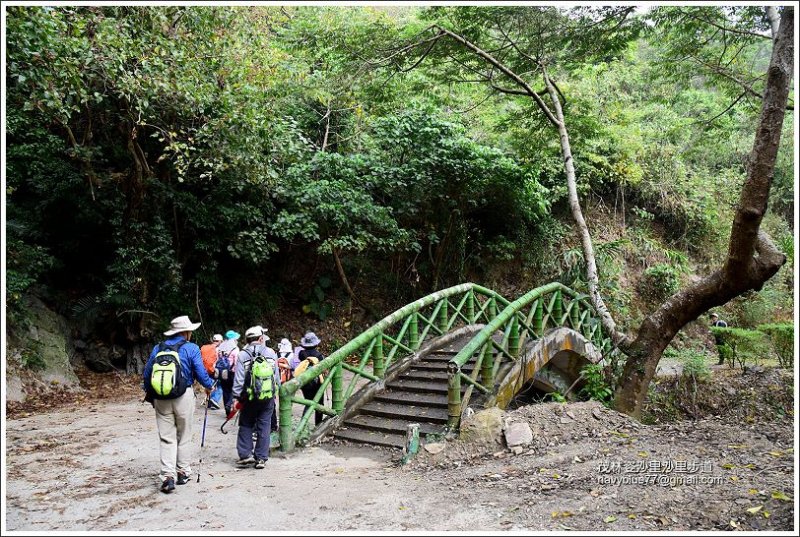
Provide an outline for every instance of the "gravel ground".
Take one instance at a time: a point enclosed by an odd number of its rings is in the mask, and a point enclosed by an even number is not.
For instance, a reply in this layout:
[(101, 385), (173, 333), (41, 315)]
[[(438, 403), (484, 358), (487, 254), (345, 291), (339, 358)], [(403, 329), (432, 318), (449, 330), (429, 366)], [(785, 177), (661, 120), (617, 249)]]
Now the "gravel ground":
[[(235, 428), (226, 436), (219, 432), (223, 414), (210, 412), (200, 484), (193, 480), (168, 497), (157, 491), (158, 446), (153, 409), (136, 398), (108, 403), (77, 404), (6, 420), (6, 529), (15, 531), (72, 530), (317, 530), (413, 531), (584, 530), (793, 530), (795, 522), (795, 451), (792, 412), (776, 415), (751, 397), (741, 399), (742, 412), (727, 406), (724, 415), (645, 426), (594, 402), (532, 405), (505, 413), (503, 420), (527, 423), (534, 439), (515, 454), (496, 440), (480, 443), (445, 442), (445, 450), (435, 455), (424, 451), (407, 466), (397, 465), (398, 453), (331, 442), (298, 451), (287, 457), (274, 454), (263, 471), (235, 469)], [(193, 434), (197, 462), (203, 414), (197, 409)], [(743, 383), (760, 390), (759, 382), (744, 377)], [(764, 376), (766, 394), (775, 380)], [(735, 400), (722, 388), (720, 396)]]

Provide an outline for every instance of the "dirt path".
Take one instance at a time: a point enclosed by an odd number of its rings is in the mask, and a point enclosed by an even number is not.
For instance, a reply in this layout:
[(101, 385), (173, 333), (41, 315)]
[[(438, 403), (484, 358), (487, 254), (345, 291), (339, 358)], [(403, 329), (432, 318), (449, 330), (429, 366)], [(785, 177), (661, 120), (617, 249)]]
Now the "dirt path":
[[(226, 436), (218, 431), (223, 419), (222, 413), (210, 413), (200, 485), (193, 480), (168, 497), (158, 492), (158, 440), (151, 406), (132, 402), (42, 414), (7, 421), (6, 447), (7, 465), (7, 529), (20, 531), (63, 530), (246, 530), (285, 529), (308, 530), (370, 530), (430, 528), (433, 520), (437, 527), (464, 530), (491, 525), (492, 517), (480, 511), (466, 510), (452, 513), (440, 502), (441, 490), (428, 486), (423, 478), (396, 467), (385, 452), (347, 446), (312, 447), (289, 457), (272, 456), (264, 471), (235, 468), (235, 428)], [(193, 433), (199, 451), (203, 412), (198, 412)]]
[[(792, 529), (795, 490), (793, 482), (794, 450), (791, 418), (743, 426), (714, 419), (658, 426), (644, 426), (592, 403), (532, 405), (507, 414), (531, 424), (536, 439), (519, 456), (498, 447), (476, 456), (446, 451), (439, 460), (425, 454), (408, 467), (397, 467), (386, 452), (329, 443), (300, 451), (288, 457), (272, 456), (265, 470), (235, 469), (235, 427), (228, 436), (219, 433), (222, 413), (210, 413), (200, 485), (193, 480), (168, 497), (157, 492), (158, 442), (151, 406), (132, 401), (70, 408), (6, 421), (6, 529), (19, 531), (80, 530), (436, 530), (669, 529)], [(694, 460), (711, 465), (704, 475), (719, 480), (712, 483), (663, 486), (652, 484), (602, 484), (598, 467), (605, 461), (625, 464), (656, 460)], [(195, 445), (199, 448), (202, 413), (196, 412)], [(602, 421), (593, 415), (603, 411)]]

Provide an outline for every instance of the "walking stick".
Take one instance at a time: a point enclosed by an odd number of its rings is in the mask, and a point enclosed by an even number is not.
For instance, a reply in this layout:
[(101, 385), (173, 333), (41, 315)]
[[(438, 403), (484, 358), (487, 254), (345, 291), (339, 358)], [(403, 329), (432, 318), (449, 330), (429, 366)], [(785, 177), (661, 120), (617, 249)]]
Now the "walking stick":
[[(203, 459), (203, 451), (205, 434), (206, 430), (208, 411), (208, 403), (210, 399), (210, 394), (209, 392), (205, 405), (203, 428), (201, 438), (200, 459), (198, 465), (198, 472), (197, 483), (200, 483), (200, 471)], [(216, 385), (216, 381), (212, 386), (211, 390), (213, 390)]]

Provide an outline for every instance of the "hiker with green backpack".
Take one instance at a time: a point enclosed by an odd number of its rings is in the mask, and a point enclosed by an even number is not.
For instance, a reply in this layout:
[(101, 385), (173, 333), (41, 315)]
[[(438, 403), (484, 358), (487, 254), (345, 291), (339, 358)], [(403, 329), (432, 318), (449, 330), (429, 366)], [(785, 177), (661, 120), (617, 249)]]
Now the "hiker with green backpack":
[[(238, 466), (244, 467), (254, 464), (255, 469), (263, 469), (269, 457), (270, 441), (270, 426), (280, 383), (280, 374), (277, 362), (278, 357), (274, 350), (264, 345), (269, 339), (262, 326), (253, 326), (245, 332), (246, 345), (239, 354), (236, 366), (233, 389), (233, 397), (241, 408), (237, 440)], [(254, 450), (253, 434), (254, 430), (257, 437)]]
[(199, 347), (190, 341), (193, 333), (201, 323), (192, 323), (187, 315), (172, 320), (170, 329), (163, 333), (169, 338), (154, 347), (145, 366), (143, 375), (145, 394), (145, 400), (152, 403), (155, 411), (160, 442), (161, 478), (162, 482), (160, 490), (166, 494), (175, 490), (175, 484), (182, 485), (188, 483), (190, 475), (190, 444), (195, 405), (193, 383), (197, 379), (209, 395), (214, 385), (203, 364)]

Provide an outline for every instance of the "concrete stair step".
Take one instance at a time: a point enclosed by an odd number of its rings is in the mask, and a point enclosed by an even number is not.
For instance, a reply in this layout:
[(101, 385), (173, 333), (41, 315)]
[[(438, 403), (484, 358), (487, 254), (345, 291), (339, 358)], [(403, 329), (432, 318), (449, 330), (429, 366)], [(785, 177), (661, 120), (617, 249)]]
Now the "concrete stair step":
[[(405, 380), (401, 378), (389, 382), (386, 386), (394, 390), (402, 391), (439, 394), (448, 392), (448, 388), (447, 381), (435, 381), (415, 380), (411, 379)], [(466, 390), (466, 383), (462, 381), (461, 386), (462, 391)]]
[(418, 406), (403, 404), (390, 403), (373, 400), (366, 404), (361, 409), (361, 414), (394, 419), (400, 419), (412, 422), (428, 422), (445, 424), (448, 419), (447, 408), (436, 407)]
[(405, 445), (405, 434), (381, 432), (379, 431), (371, 431), (355, 427), (349, 427), (343, 426), (336, 430), (333, 435), (336, 438), (362, 443), (386, 446), (402, 449)]
[(385, 403), (389, 403), (402, 405), (434, 407), (443, 408), (447, 408), (448, 403), (446, 394), (425, 394), (423, 393), (388, 390), (376, 395), (373, 400)]
[(405, 435), (409, 424), (417, 422), (420, 426), (419, 431), (421, 435), (430, 434), (437, 434), (443, 432), (444, 425), (418, 421), (412, 421), (367, 415), (359, 415), (346, 421), (343, 426), (350, 428), (354, 427), (384, 432), (399, 433)]

